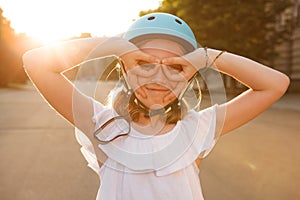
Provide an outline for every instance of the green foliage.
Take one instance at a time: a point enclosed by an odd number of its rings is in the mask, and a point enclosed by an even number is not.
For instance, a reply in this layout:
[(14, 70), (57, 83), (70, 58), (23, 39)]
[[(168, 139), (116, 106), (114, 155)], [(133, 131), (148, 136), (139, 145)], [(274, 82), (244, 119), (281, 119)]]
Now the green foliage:
[(289, 0), (278, 0), (274, 1), (268, 0), (185, 0), (163, 0), (160, 7), (155, 10), (141, 11), (140, 16), (154, 11), (170, 13), (176, 15), (186, 21), (192, 28), (200, 45), (232, 52), (237, 54), (246, 56), (261, 62), (267, 62), (276, 56), (275, 51), (275, 46), (283, 40), (288, 35), (289, 27), (284, 27), (278, 31), (275, 26), (276, 20), (276, 16), (292, 4)]

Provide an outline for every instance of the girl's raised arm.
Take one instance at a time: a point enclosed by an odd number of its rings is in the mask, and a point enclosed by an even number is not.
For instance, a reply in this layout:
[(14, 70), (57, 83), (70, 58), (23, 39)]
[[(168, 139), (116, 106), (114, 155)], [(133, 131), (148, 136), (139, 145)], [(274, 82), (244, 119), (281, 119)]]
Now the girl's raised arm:
[(200, 48), (182, 57), (176, 57), (164, 59), (163, 63), (167, 65), (180, 64), (187, 68), (183, 70), (182, 75), (189, 79), (195, 71), (204, 66), (208, 58), (210, 58), (209, 63), (215, 60), (215, 64), (209, 65), (216, 70), (226, 74), (236, 79), (249, 88), (249, 89), (240, 95), (218, 107), (217, 115), (218, 127), (217, 127), (221, 134), (225, 134), (234, 129), (239, 127), (254, 118), (270, 106), (282, 96), (286, 91), (289, 85), (289, 78), (284, 74), (247, 58), (226, 52), (221, 55), (221, 51), (212, 49), (207, 49), (207, 55), (205, 49)]
[[(23, 57), (24, 66), (27, 73), (31, 80), (48, 103), (66, 119), (75, 126), (75, 120), (76, 120), (76, 127), (86, 132), (95, 131), (92, 123), (93, 107), (91, 100), (77, 90), (71, 82), (64, 77), (61, 73), (86, 60), (99, 57), (111, 55), (121, 56), (124, 57), (126, 63), (134, 66), (141, 60), (152, 62), (156, 59), (155, 58), (139, 50), (135, 45), (120, 37), (113, 37), (111, 38), (93, 38), (73, 40), (55, 45), (47, 46), (28, 51)], [(76, 119), (74, 117), (74, 109), (73, 105), (74, 101), (73, 97), (76, 97)]]
[[(105, 38), (90, 38), (88, 39), (82, 39), (74, 40), (54, 45), (46, 46), (29, 51), (24, 54), (23, 59), (24, 66), (27, 73), (31, 80), (47, 102), (67, 120), (74, 125), (74, 122), (72, 104), (74, 95), (76, 95), (77, 101), (81, 103), (84, 108), (80, 113), (84, 119), (91, 119), (93, 112), (91, 101), (83, 95), (82, 95), (73, 87), (72, 83), (65, 78), (61, 73), (82, 62), (95, 47), (105, 40)], [(89, 131), (88, 129), (93, 127), (90, 121), (86, 120), (82, 124), (80, 128)], [(80, 94), (78, 95), (74, 94), (74, 92)]]
[[(225, 119), (221, 134), (225, 134), (234, 129), (239, 127), (252, 119), (264, 111), (282, 96), (286, 91), (289, 85), (289, 78), (284, 74), (271, 68), (244, 57), (229, 53), (223, 53), (216, 61), (215, 65), (213, 65), (215, 69), (236, 79), (249, 88), (250, 89), (221, 106), (225, 107)], [(220, 52), (209, 48), (208, 53), (211, 58), (215, 58)]]

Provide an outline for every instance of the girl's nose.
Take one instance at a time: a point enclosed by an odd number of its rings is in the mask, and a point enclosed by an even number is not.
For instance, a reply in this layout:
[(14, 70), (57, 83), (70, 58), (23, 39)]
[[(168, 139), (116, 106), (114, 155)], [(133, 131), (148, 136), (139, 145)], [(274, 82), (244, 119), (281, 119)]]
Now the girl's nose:
[(164, 67), (163, 65), (159, 65), (157, 71), (157, 72), (153, 77), (152, 81), (154, 82), (161, 83), (165, 84), (167, 82), (167, 78), (165, 74), (164, 73), (163, 67)]

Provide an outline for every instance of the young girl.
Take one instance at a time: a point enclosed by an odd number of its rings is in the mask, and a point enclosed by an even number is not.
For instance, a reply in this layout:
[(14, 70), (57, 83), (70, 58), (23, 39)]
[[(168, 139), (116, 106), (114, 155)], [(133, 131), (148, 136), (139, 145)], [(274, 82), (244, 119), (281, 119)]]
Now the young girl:
[[(83, 146), (82, 151), (91, 166), (99, 175), (101, 181), (97, 199), (152, 199), (203, 199), (198, 172), (201, 159), (205, 157), (213, 147), (217, 138), (239, 127), (260, 114), (284, 94), (289, 84), (288, 76), (247, 58), (213, 49), (199, 47), (191, 30), (184, 21), (173, 15), (162, 13), (153, 13), (137, 19), (125, 34), (119, 37), (107, 38), (92, 38), (69, 41), (59, 45), (44, 47), (27, 52), (23, 57), (25, 68), (31, 80), (49, 104), (62, 116), (76, 127), (78, 140)], [(114, 93), (111, 106), (102, 105), (91, 96), (85, 95), (61, 73), (86, 60), (94, 60), (100, 57), (104, 57), (105, 62), (117, 64), (123, 72), (121, 89)], [(205, 76), (206, 71), (211, 69), (229, 75), (247, 86), (248, 90), (228, 102), (213, 105), (200, 111), (190, 109), (184, 98), (186, 89), (198, 73)]]

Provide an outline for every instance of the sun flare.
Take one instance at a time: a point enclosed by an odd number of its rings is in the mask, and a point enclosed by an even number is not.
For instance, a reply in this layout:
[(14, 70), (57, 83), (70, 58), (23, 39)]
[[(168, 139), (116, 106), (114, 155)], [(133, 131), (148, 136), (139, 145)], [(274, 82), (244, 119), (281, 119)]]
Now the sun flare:
[(43, 43), (50, 43), (62, 39), (79, 36), (83, 33), (91, 33), (92, 36), (108, 36), (120, 34), (126, 30), (133, 20), (137, 18), (140, 11), (143, 10), (154, 9), (159, 6), (159, 0), (133, 0), (129, 1), (119, 0), (112, 0), (108, 1), (100, 0), (86, 0), (72, 1), (50, 0), (38, 1), (40, 0), (28, 0), (24, 1), (16, 0), (2, 0), (1, 7), (4, 12), (4, 16), (11, 21), (11, 25), (17, 33), (26, 33), (27, 35), (36, 39)]

